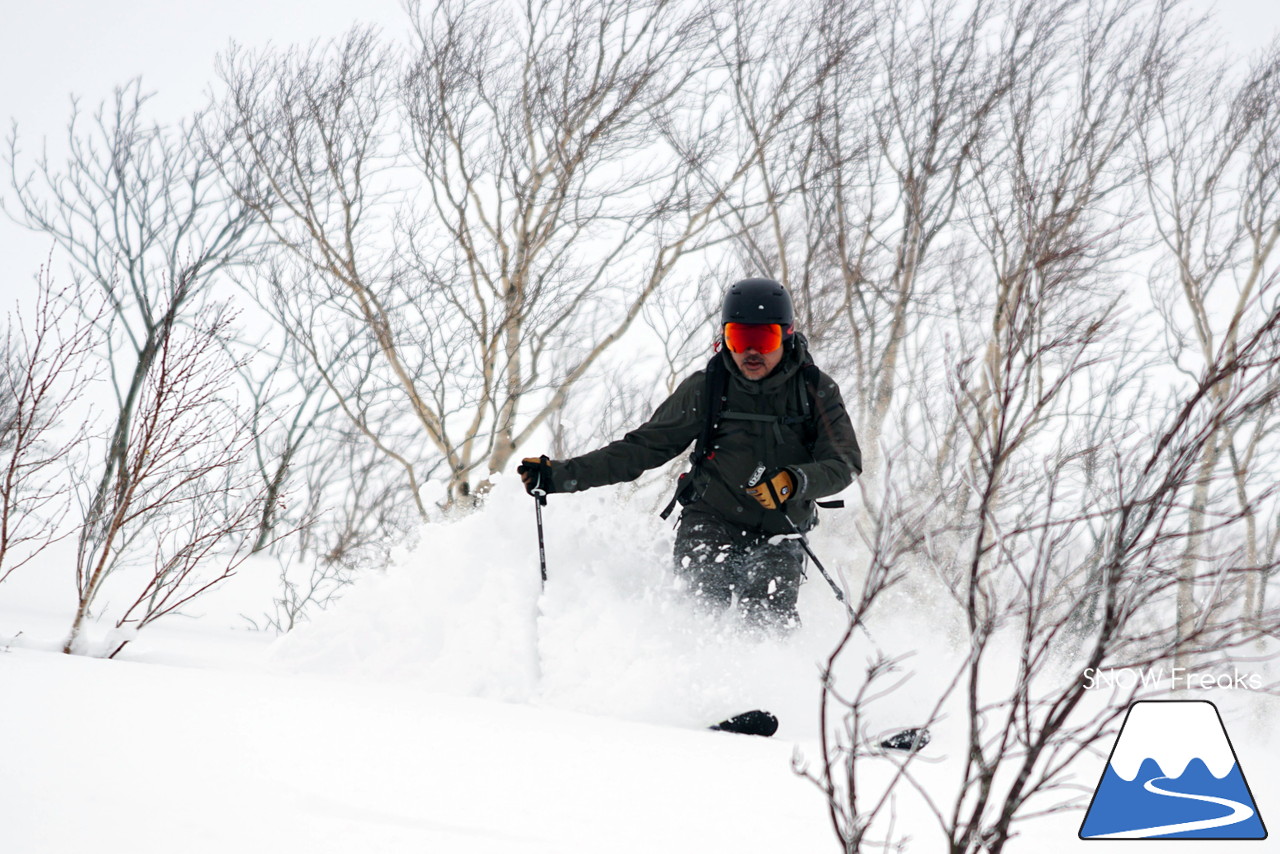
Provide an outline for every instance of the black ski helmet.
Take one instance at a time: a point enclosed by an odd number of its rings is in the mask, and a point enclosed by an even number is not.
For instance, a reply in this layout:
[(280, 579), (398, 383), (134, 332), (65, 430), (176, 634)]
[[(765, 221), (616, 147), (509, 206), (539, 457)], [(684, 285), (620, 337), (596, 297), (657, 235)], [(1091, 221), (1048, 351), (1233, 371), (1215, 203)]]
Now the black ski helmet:
[(747, 278), (730, 285), (723, 302), (721, 324), (733, 323), (764, 324), (776, 323), (782, 325), (785, 338), (790, 338), (794, 322), (794, 313), (791, 298), (783, 286), (775, 280), (764, 278)]

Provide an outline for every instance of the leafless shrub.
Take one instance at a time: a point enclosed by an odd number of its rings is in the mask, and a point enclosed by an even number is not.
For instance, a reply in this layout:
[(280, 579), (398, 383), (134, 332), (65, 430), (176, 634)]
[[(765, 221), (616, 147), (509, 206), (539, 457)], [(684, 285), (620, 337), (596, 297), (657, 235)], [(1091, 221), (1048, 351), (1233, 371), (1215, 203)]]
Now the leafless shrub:
[[(137, 598), (126, 601), (116, 627), (133, 631), (176, 609), (232, 572), (249, 543), (232, 542), (269, 516), (280, 491), (255, 492), (243, 481), (242, 460), (257, 415), (235, 413), (224, 397), (238, 357), (225, 354), (234, 337), (226, 312), (210, 294), (220, 275), (253, 255), (251, 212), (223, 190), (209, 154), (194, 142), (204, 114), (172, 127), (145, 124), (147, 96), (136, 80), (121, 88), (89, 117), (75, 103), (67, 137), (70, 154), (61, 166), (44, 154), (25, 170), (16, 129), (10, 136), (6, 159), (19, 221), (50, 236), (71, 264), (76, 278), (100, 292), (107, 310), (91, 317), (114, 396), (105, 441), (84, 446), (93, 457), (83, 462), (77, 572), (78, 608), (65, 648), (69, 652), (86, 650), (81, 633), (105, 582), (122, 568), (137, 569), (140, 554), (151, 564)], [(229, 556), (222, 574), (196, 584), (202, 565)]]
[[(230, 577), (251, 552), (268, 492), (244, 463), (252, 447), (252, 429), (224, 399), (238, 367), (224, 356), (220, 339), (228, 335), (231, 318), (222, 310), (208, 310), (192, 318), (191, 330), (166, 330), (138, 402), (137, 416), (104, 502), (96, 493), (85, 497), (92, 510), (81, 536), (77, 567), (78, 607), (63, 652), (87, 651), (80, 634), (107, 580), (117, 574), (136, 577), (135, 594), (115, 621), (116, 628), (125, 632), (109, 656), (115, 656), (136, 632)], [(213, 573), (202, 572), (210, 562), (220, 565)], [(140, 574), (127, 571), (141, 563)]]
[[(950, 257), (958, 285), (952, 320), (930, 319), (934, 340), (919, 348), (919, 365), (946, 372), (943, 384), (915, 366), (913, 389), (947, 396), (923, 404), (938, 419), (924, 426), (903, 414), (899, 423), (905, 442), (894, 456), (912, 476), (901, 479), (905, 500), (892, 491), (868, 503), (869, 589), (855, 615), (870, 610), (876, 592), (905, 565), (932, 570), (938, 620), (960, 622), (957, 647), (925, 673), (936, 701), (918, 723), (964, 733), (953, 755), (962, 777), (958, 791), (938, 791), (917, 773), (925, 755), (903, 754), (888, 775), (871, 770), (865, 719), (877, 696), (894, 689), (902, 660), (880, 655), (848, 685), (833, 680), (856, 635), (853, 623), (825, 669), (823, 757), (815, 768), (800, 767), (826, 793), (839, 843), (847, 851), (899, 848), (907, 841), (892, 820), (894, 793), (909, 790), (923, 802), (950, 852), (1002, 851), (1025, 819), (1079, 805), (1070, 769), (1105, 737), (1141, 688), (1091, 696), (1085, 672), (1233, 661), (1243, 646), (1280, 632), (1280, 609), (1260, 607), (1257, 585), (1276, 570), (1276, 554), (1257, 522), (1274, 502), (1274, 460), (1259, 451), (1272, 425), (1280, 368), (1280, 281), (1264, 272), (1276, 219), (1267, 204), (1280, 193), (1276, 170), (1254, 164), (1231, 174), (1256, 178), (1215, 188), (1187, 174), (1163, 184), (1176, 169), (1213, 169), (1212, 148), (1162, 149), (1180, 136), (1162, 101), (1169, 81), (1201, 79), (1205, 64), (1188, 58), (1197, 30), (1179, 22), (1169, 3), (1008, 4), (1008, 27), (1023, 60), (1012, 65), (1006, 93), (993, 104), (958, 198), (979, 256), (966, 251)], [(1188, 195), (1185, 213), (1208, 217), (1231, 186), (1253, 191), (1178, 252), (1171, 273), (1212, 262), (1235, 289), (1223, 309), (1205, 307), (1201, 330), (1222, 329), (1191, 356), (1181, 344), (1197, 342), (1196, 332), (1171, 336), (1186, 371), (1171, 384), (1139, 353), (1144, 343), (1143, 306), (1110, 288), (1152, 224), (1139, 205), (1145, 182), (1158, 200)], [(1239, 99), (1260, 122), (1267, 110), (1246, 97), (1269, 72), (1254, 72)], [(1253, 125), (1251, 159), (1272, 144), (1262, 125)], [(1197, 139), (1230, 142), (1219, 126), (1208, 125)], [(1175, 228), (1177, 209), (1162, 206), (1161, 228)], [(1178, 604), (1186, 588), (1199, 591), (1194, 610)], [(1223, 243), (1240, 218), (1238, 252)], [(1204, 289), (1194, 284), (1178, 286), (1190, 298)], [(1247, 595), (1249, 620), (1235, 606)]]
[[(1211, 56), (1163, 77), (1154, 102), (1158, 121), (1143, 137), (1143, 161), (1146, 189), (1163, 256), (1152, 275), (1152, 293), (1163, 320), (1169, 358), (1184, 374), (1192, 375), (1237, 349), (1239, 340), (1254, 331), (1265, 315), (1276, 286), (1275, 249), (1280, 236), (1280, 109), (1272, 94), (1280, 74), (1280, 46), (1274, 45), (1239, 78)], [(1225, 500), (1209, 491), (1221, 466), (1229, 463), (1235, 475), (1235, 501), (1247, 524), (1245, 549), (1249, 566), (1262, 566), (1260, 547), (1265, 551), (1257, 524), (1258, 510), (1270, 505), (1275, 468), (1257, 465), (1259, 445), (1273, 428), (1274, 399), (1247, 410), (1240, 420), (1222, 422), (1200, 456), (1197, 486), (1190, 502), (1178, 600), (1178, 623), (1189, 638), (1205, 611), (1221, 607), (1220, 597), (1234, 593), (1217, 585), (1199, 589), (1195, 581), (1213, 558), (1209, 535), (1217, 524)], [(1245, 612), (1258, 616), (1265, 576), (1260, 571), (1248, 579)], [(1225, 401), (1235, 393), (1231, 383), (1240, 379), (1230, 374), (1210, 392)]]
[(66, 419), (84, 405), (83, 392), (94, 374), (93, 352), (100, 341), (95, 328), (106, 308), (101, 300), (86, 302), (78, 287), (56, 290), (48, 268), (41, 270), (31, 321), (10, 315), (0, 367), (0, 467), (0, 582), (41, 553), (44, 548), (75, 532), (63, 524), (69, 510), (67, 472), (70, 452), (86, 436), (87, 420), (75, 425)]
[[(1007, 352), (998, 387), (957, 377), (958, 395), (994, 387), (997, 406), (1013, 414), (968, 437), (976, 450), (974, 475), (965, 485), (976, 497), (960, 548), (915, 545), (912, 550), (938, 562), (937, 572), (967, 629), (956, 667), (942, 672), (934, 661), (928, 678), (936, 687), (936, 705), (920, 724), (935, 726), (947, 715), (949, 729), (964, 728), (961, 787), (955, 795), (931, 790), (913, 777), (914, 754), (904, 758), (886, 787), (871, 783), (861, 719), (879, 691), (892, 689), (893, 660), (880, 660), (849, 690), (828, 686), (823, 701), (846, 715), (845, 738), (827, 745), (818, 779), (833, 805), (833, 821), (845, 851), (865, 850), (871, 826), (884, 815), (894, 786), (910, 786), (928, 803), (950, 852), (1001, 851), (1020, 820), (1071, 806), (1077, 793), (1069, 786), (1071, 764), (1106, 735), (1138, 689), (1091, 701), (1084, 673), (1109, 668), (1150, 668), (1170, 663), (1181, 648), (1217, 658), (1280, 629), (1280, 612), (1273, 608), (1255, 622), (1243, 622), (1233, 613), (1205, 611), (1189, 635), (1168, 621), (1186, 542), (1185, 507), (1200, 478), (1197, 460), (1218, 429), (1270, 399), (1278, 366), (1273, 344), (1280, 331), (1280, 306), (1273, 306), (1235, 353), (1217, 360), (1188, 391), (1178, 396), (1152, 432), (1126, 438), (1117, 430), (1100, 443), (1080, 442), (1069, 431), (1032, 453), (1022, 443), (1038, 414), (1065, 402), (1071, 377), (1086, 370), (1089, 352), (1103, 345), (1108, 334), (1106, 314), (1087, 316), (1052, 340)], [(1220, 552), (1199, 571), (1194, 582), (1219, 589), (1237, 584), (1258, 567), (1243, 563), (1237, 550)], [(883, 575), (900, 557), (901, 546), (874, 540), (869, 580)], [(1056, 351), (1071, 358), (1054, 383), (1037, 384), (1035, 364)], [(913, 529), (893, 503), (883, 505), (893, 513), (879, 525)], [(1241, 528), (1242, 514), (1218, 516), (1217, 529)], [(1228, 379), (1238, 391), (1225, 400), (1215, 399), (1213, 388)], [(827, 668), (828, 679), (848, 645), (848, 635)], [(1076, 615), (1088, 609), (1094, 618), (1083, 630)], [(1099, 488), (1081, 489), (1090, 468)], [(1029, 345), (1026, 327), (1014, 337)], [(928, 536), (943, 539), (931, 523)]]
[[(447, 479), (446, 505), (473, 495), (487, 473), (506, 468), (513, 453), (546, 423), (687, 259), (728, 236), (741, 214), (756, 150), (729, 122), (704, 124), (719, 111), (715, 43), (725, 27), (723, 9), (658, 2), (621, 5), (590, 2), (491, 3), (453, 2), (429, 6), (410, 4), (415, 50), (403, 57), (363, 30), (321, 49), (254, 56), (234, 52), (224, 64), (225, 122), (211, 145), (221, 148), (222, 170), (300, 266), (286, 294), (309, 316), (297, 333), (309, 336), (318, 370), (337, 352), (328, 330), (343, 329), (337, 348), (353, 347), (327, 381), (355, 425), (403, 482), (402, 493), (427, 518), (421, 487), (434, 475)], [(754, 135), (777, 136), (787, 126), (784, 109)]]

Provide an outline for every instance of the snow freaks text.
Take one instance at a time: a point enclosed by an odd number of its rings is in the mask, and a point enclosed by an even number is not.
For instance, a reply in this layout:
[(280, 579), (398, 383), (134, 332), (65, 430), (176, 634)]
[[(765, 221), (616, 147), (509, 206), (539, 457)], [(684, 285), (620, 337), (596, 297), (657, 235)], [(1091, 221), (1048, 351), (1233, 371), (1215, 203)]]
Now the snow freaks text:
[(1261, 690), (1264, 683), (1260, 673), (1243, 673), (1236, 668), (1229, 673), (1210, 673), (1182, 667), (1154, 668), (1087, 668), (1082, 675), (1086, 690), (1122, 688), (1127, 689), (1138, 687), (1153, 688), (1167, 687), (1169, 691), (1200, 689), (1205, 690), (1219, 689), (1232, 690)]

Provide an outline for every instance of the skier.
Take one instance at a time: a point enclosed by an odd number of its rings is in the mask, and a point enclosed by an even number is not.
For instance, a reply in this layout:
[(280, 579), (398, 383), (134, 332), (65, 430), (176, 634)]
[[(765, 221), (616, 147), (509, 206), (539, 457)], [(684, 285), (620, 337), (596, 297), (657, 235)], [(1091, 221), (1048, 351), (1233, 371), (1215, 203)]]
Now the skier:
[(780, 282), (752, 277), (733, 284), (725, 295), (716, 352), (706, 368), (687, 377), (646, 423), (600, 449), (566, 460), (526, 457), (516, 469), (530, 494), (572, 492), (635, 479), (647, 470), (665, 464), (694, 442), (692, 469), (681, 477), (678, 491), (662, 516), (667, 517), (677, 501), (682, 505), (674, 548), (675, 570), (698, 600), (714, 610), (736, 604), (746, 624), (783, 633), (798, 626), (796, 602), (804, 574), (805, 554), (797, 536), (816, 525), (816, 500), (842, 491), (861, 470), (861, 453), (837, 384), (813, 365), (804, 336), (795, 330), (792, 301)]

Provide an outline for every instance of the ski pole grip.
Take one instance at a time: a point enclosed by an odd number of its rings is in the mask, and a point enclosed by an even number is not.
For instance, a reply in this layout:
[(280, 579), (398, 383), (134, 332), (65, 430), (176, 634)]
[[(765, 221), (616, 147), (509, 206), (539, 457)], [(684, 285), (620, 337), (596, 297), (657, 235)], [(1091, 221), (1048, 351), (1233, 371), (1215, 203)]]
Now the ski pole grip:
[(550, 459), (544, 454), (539, 456), (540, 467), (537, 474), (536, 482), (529, 491), (535, 498), (539, 505), (544, 506), (547, 504), (547, 499), (548, 489), (544, 487), (550, 486), (550, 484), (543, 484), (543, 480), (544, 476), (549, 478), (550, 466)]

